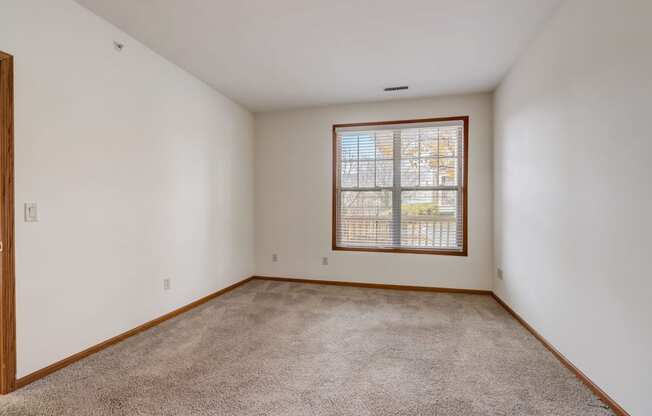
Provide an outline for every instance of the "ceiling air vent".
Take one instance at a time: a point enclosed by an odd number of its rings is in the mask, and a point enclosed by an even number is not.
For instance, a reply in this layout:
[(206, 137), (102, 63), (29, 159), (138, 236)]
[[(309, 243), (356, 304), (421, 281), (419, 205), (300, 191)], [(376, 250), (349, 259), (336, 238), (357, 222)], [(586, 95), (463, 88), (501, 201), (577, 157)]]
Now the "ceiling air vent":
[(395, 87), (390, 87), (384, 88), (384, 91), (389, 92), (393, 91), (406, 90), (408, 89), (408, 86), (397, 86)]

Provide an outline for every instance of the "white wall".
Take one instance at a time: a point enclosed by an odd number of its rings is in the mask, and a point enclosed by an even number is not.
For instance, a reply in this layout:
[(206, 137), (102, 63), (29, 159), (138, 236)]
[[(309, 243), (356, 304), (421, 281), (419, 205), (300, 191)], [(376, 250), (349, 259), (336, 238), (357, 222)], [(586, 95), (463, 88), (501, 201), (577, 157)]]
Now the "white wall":
[(497, 293), (587, 375), (633, 415), (652, 415), (652, 302), (651, 256), (652, 214), (652, 136), (650, 132), (650, 112), (652, 100), (652, 56), (650, 52), (652, 4), (649, 0), (570, 0), (560, 10), (503, 82), (495, 96), (495, 196), (496, 264), (504, 269), (504, 280), (495, 280)]
[[(492, 239), (492, 171), (491, 167), (492, 103), (490, 94), (480, 94), (426, 99), (332, 106), (309, 109), (256, 114), (256, 273), (260, 275), (458, 288), (491, 289), (491, 272), (493, 268)], [(332, 125), (340, 123), (425, 118), (457, 115), (470, 115), (469, 160), (469, 257), (410, 254), (331, 251), (332, 155)], [(327, 256), (330, 260), (328, 266), (321, 266), (321, 258)], [(279, 262), (272, 262), (272, 253), (278, 253)]]
[[(66, 0), (0, 0), (0, 49), (15, 55), (16, 154), (17, 340), (19, 377), (45, 366), (253, 274), (253, 117), (246, 111), (73, 2)], [(40, 223), (22, 222), (23, 202), (37, 201), (40, 209)], [(163, 292), (162, 278), (172, 277), (172, 291)], [(121, 54), (113, 49), (114, 38), (127, 44)]]

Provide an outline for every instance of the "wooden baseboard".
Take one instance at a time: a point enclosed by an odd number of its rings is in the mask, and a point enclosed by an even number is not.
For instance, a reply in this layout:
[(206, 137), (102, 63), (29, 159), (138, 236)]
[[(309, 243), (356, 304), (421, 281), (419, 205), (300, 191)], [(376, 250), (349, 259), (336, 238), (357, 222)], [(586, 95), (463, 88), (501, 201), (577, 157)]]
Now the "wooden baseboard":
[(355, 287), (364, 288), (383, 289), (432, 292), (447, 293), (475, 294), (478, 295), (492, 295), (493, 292), (488, 290), (470, 289), (446, 288), (436, 287), (414, 286), (383, 284), (327, 280), (305, 279), (265, 276), (254, 276), (253, 279), (287, 282), (330, 285)]
[(566, 367), (596, 395), (604, 403), (611, 408), (616, 415), (621, 416), (630, 416), (624, 409), (593, 382), (580, 370), (553, 346), (518, 314), (508, 305), (494, 292), (492, 292), (493, 298), (514, 318), (536, 338)]
[(89, 348), (34, 372), (27, 375), (16, 380), (16, 387), (21, 388), (35, 381), (93, 354), (133, 336), (149, 329), (161, 323), (186, 312), (223, 294), (232, 290), (250, 281), (254, 277), (250, 277), (197, 300), (155, 319)]

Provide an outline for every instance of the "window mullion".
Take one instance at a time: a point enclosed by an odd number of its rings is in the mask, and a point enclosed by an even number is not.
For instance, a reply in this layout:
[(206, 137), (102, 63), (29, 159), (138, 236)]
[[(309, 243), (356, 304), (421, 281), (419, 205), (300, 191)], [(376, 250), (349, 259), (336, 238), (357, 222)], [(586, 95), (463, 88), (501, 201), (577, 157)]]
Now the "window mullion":
[(373, 148), (374, 156), (374, 187), (378, 186), (377, 185), (377, 134), (378, 133), (374, 132), (374, 150)]
[(392, 193), (393, 211), (393, 243), (394, 247), (400, 247), (401, 243), (401, 130), (394, 130), (393, 135), (393, 189)]
[(357, 139), (357, 173), (356, 171), (357, 177), (357, 181), (356, 183), (359, 188), (360, 184), (360, 170), (361, 166), (360, 155), (360, 136), (358, 136)]

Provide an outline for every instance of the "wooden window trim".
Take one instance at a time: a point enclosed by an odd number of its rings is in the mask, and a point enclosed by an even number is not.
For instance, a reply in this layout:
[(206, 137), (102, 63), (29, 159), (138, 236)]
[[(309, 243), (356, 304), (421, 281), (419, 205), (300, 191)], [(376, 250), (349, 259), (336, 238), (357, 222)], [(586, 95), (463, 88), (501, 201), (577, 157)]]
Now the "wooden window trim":
[[(422, 254), (456, 256), (468, 257), (468, 179), (469, 115), (465, 116), (459, 116), (436, 118), (401, 120), (373, 122), (366, 122), (342, 124), (334, 124), (332, 127), (332, 251), (364, 252), (395, 253)], [(462, 250), (405, 249), (399, 248), (373, 248), (341, 247), (337, 245), (337, 191), (336, 187), (337, 179), (337, 128), (343, 128), (400, 124), (406, 125), (420, 123), (448, 122), (446, 121), (462, 121), (464, 126), (463, 148), (463, 179), (462, 186), (463, 204), (462, 208), (463, 222)]]

